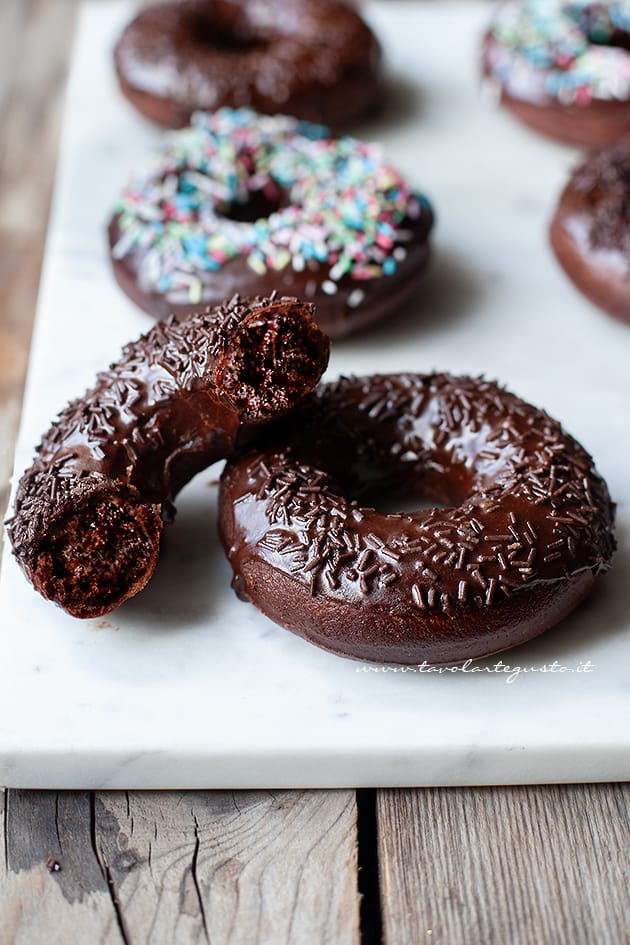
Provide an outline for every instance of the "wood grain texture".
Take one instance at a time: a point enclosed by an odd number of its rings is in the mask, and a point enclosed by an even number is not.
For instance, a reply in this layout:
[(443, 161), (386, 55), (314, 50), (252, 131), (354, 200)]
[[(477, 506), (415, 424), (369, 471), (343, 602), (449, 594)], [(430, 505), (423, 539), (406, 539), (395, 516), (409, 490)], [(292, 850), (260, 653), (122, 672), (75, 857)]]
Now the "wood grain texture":
[[(12, 88), (15, 75), (18, 49), (14, 38), (20, 35), (23, 27), (26, 4), (19, 0), (4, 0), (0, 6), (0, 69), (0, 128), (4, 123), (5, 112)], [(0, 156), (6, 144), (6, 139), (0, 145)]]
[(89, 941), (91, 945), (174, 945), (191, 943), (232, 945), (359, 945), (355, 792), (171, 792), (147, 793), (31, 792), (7, 791), (0, 848), (0, 942), (19, 945), (42, 941), (50, 945)]
[(96, 945), (125, 945), (108, 883), (95, 856), (92, 844), (92, 806), (89, 792), (37, 792), (9, 791), (5, 794), (3, 842), (0, 889), (0, 942), (4, 945), (32, 945), (36, 943), (88, 943)]
[(78, 0), (0, 0), (0, 190), (0, 384), (0, 516), (5, 510), (29, 344), (36, 301), (59, 133), (62, 100)]
[(523, 945), (621, 945), (630, 942), (630, 873), (628, 855), (630, 844), (630, 786), (622, 784), (380, 791), (378, 802), (378, 823), (384, 938), (386, 945), (467, 945), (471, 943)]

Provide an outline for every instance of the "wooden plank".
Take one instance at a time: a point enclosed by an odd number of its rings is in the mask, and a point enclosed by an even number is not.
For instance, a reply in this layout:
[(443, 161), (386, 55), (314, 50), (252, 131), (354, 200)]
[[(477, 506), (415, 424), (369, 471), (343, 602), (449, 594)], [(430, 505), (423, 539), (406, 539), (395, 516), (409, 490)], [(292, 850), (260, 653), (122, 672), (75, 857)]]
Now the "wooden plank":
[(381, 791), (378, 798), (378, 823), (384, 939), (386, 945), (419, 945), (423, 943), (459, 945), (482, 942), (486, 945), (530, 945), (537, 942), (553, 945), (614, 945), (629, 941), (630, 917), (629, 897), (630, 786), (620, 784)]
[(163, 942), (228, 942), (232, 945), (318, 945), (350, 945), (358, 942), (358, 899), (356, 879), (356, 811), (353, 791), (299, 792), (259, 792), (205, 792), (98, 794), (96, 804), (96, 841), (100, 856), (114, 887), (129, 941), (154, 941), (151, 929), (158, 929)]
[(86, 792), (29, 792), (12, 790), (5, 793), (2, 869), (4, 875), (0, 883), (0, 942), (15, 945), (32, 945), (36, 942), (55, 944), (78, 942), (99, 945), (125, 945), (108, 883), (95, 856), (91, 840), (93, 815), (90, 794)]
[(0, 515), (4, 515), (28, 351), (37, 294), (60, 123), (61, 106), (78, 0), (2, 0), (0, 14), (1, 47), (7, 55), (0, 62), (0, 115), (3, 131), (0, 149), (0, 336), (2, 340), (0, 347)]
[[(4, 126), (5, 111), (13, 86), (16, 68), (18, 48), (14, 37), (21, 35), (26, 7), (22, 0), (4, 0), (0, 6), (0, 127)], [(7, 142), (0, 141), (0, 154)]]
[(0, 875), (0, 942), (29, 945), (39, 941), (52, 945), (80, 942), (132, 945), (139, 943), (223, 943), (252, 945), (358, 945), (358, 896), (356, 880), (356, 812), (354, 791), (288, 792), (134, 792), (130, 793), (36, 792), (11, 790), (3, 819), (2, 864)]

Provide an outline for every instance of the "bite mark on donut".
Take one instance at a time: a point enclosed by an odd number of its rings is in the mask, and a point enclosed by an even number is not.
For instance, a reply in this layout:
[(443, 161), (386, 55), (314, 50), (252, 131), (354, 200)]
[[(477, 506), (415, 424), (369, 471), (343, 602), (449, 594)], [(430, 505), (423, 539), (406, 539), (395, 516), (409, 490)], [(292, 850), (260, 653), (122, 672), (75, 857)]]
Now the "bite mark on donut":
[(81, 505), (68, 511), (51, 529), (42, 543), (34, 571), (34, 582), (44, 597), (56, 601), (75, 617), (96, 617), (108, 612), (124, 600), (140, 591), (150, 580), (157, 562), (162, 525), (159, 505), (132, 504), (128, 496), (112, 494), (86, 506)]
[(298, 401), (305, 391), (314, 388), (325, 366), (321, 357), (320, 334), (311, 320), (315, 307), (306, 303), (284, 303), (278, 302), (256, 312), (243, 322), (227, 355), (220, 381), (244, 418), (251, 420), (261, 420), (286, 409)]

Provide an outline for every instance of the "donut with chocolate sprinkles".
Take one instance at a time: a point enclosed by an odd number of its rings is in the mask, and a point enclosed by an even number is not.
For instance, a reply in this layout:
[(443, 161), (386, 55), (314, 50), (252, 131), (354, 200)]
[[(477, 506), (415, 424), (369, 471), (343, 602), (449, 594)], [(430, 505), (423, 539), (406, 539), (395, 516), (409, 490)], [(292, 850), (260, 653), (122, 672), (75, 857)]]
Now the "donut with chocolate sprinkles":
[(626, 322), (630, 322), (630, 134), (612, 146), (590, 156), (575, 169), (561, 195), (550, 226), (550, 240), (558, 261), (577, 288), (599, 308)]
[(315, 387), (328, 361), (329, 342), (312, 320), (312, 307), (295, 299), (274, 296), (249, 300), (237, 296), (222, 306), (191, 315), (184, 321), (164, 321), (123, 350), (120, 360), (98, 376), (91, 390), (67, 406), (43, 437), (34, 462), (19, 481), (8, 531), (16, 558), (35, 589), (76, 617), (95, 617), (107, 613), (141, 590), (151, 577), (157, 561), (163, 524), (174, 516), (173, 497), (198, 471), (252, 442), (261, 425), (290, 408)]
[(384, 95), (380, 74), (381, 50), (375, 35), (352, 6), (339, 0), (282, 0), (281, 5), (271, 0), (172, 0), (142, 9), (125, 29), (115, 47), (114, 58), (119, 85), (126, 98), (146, 118), (168, 128), (184, 127), (195, 110), (250, 106), (263, 113), (285, 112), (297, 117), (341, 128), (378, 108)]
[[(614, 506), (589, 454), (545, 413), (485, 379), (436, 374), (402, 374), (343, 379), (323, 385), (275, 430), (269, 443), (227, 463), (220, 491), (220, 531), (234, 573), (233, 588), (242, 599), (250, 601), (272, 620), (334, 653), (361, 660), (406, 665), (451, 663), (487, 656), (531, 639), (565, 618), (587, 595), (614, 553)], [(444, 503), (446, 507), (423, 508), (413, 513), (386, 513), (373, 508), (374, 500), (404, 492)]]

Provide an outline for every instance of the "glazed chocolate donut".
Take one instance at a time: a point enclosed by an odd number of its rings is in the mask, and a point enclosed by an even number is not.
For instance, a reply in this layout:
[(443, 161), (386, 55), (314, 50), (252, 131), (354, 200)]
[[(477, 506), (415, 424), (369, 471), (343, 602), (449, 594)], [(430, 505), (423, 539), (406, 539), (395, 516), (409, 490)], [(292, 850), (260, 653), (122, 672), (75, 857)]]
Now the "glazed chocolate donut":
[(251, 441), (259, 424), (288, 409), (315, 386), (328, 360), (328, 342), (311, 319), (311, 307), (294, 299), (275, 298), (243, 300), (236, 297), (222, 307), (190, 316), (185, 322), (165, 321), (124, 349), (121, 359), (98, 377), (93, 388), (66, 408), (42, 439), (36, 460), (20, 481), (15, 500), (15, 515), (7, 525), (15, 556), (34, 588), (77, 618), (104, 615), (143, 588), (152, 575), (157, 560), (163, 521), (173, 517), (172, 496), (199, 471)]
[(428, 259), (433, 213), (425, 197), (414, 194), (400, 174), (383, 160), (379, 148), (348, 137), (328, 140), (325, 129), (284, 116), (260, 116), (251, 111), (224, 109), (212, 115), (196, 114), (192, 128), (172, 134), (166, 146), (123, 192), (108, 228), (114, 271), (120, 286), (138, 305), (155, 317), (181, 316), (203, 304), (214, 304), (237, 291), (247, 295), (264, 294), (274, 289), (315, 302), (317, 323), (332, 337), (343, 336), (391, 314), (416, 291)]
[(147, 118), (169, 128), (185, 127), (194, 111), (247, 106), (268, 114), (283, 112), (339, 128), (375, 109), (383, 99), (380, 72), (381, 50), (375, 36), (356, 11), (340, 0), (283, 0), (280, 7), (271, 0), (182, 0), (150, 7), (140, 12), (124, 31), (114, 50), (115, 66), (121, 90), (134, 107)]
[[(345, 379), (322, 386), (277, 430), (269, 444), (226, 464), (220, 495), (220, 530), (234, 573), (233, 588), (273, 620), (323, 648), (357, 659), (397, 664), (448, 663), (486, 656), (531, 639), (564, 618), (589, 593), (599, 572), (605, 570), (615, 547), (613, 532), (614, 506), (589, 454), (548, 415), (486, 380), (438, 374), (425, 376), (406, 374)], [(448, 505), (407, 514), (385, 514), (362, 504), (405, 489)]]
[(498, 92), (502, 103), (518, 118), (538, 131), (566, 143), (594, 148), (611, 144), (630, 127), (630, 4), (625, 0), (594, 2), (590, 0), (508, 0), (499, 5), (484, 41), (483, 54), (483, 72)]
[(592, 155), (574, 171), (561, 196), (550, 226), (551, 244), (559, 261), (567, 274), (580, 291), (596, 305), (610, 314), (630, 323), (630, 135), (625, 137), (614, 146)]

